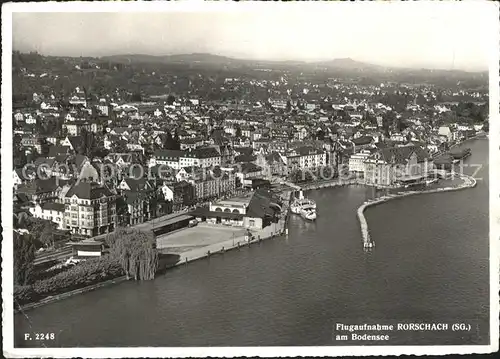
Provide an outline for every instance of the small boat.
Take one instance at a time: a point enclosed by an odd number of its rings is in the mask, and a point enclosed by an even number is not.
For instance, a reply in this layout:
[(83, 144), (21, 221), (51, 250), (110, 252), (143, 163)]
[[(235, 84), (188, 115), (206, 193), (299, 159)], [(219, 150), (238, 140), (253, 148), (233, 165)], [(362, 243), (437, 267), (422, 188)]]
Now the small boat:
[(316, 220), (317, 216), (315, 208), (311, 205), (303, 205), (300, 211), (300, 215), (305, 219), (313, 221)]

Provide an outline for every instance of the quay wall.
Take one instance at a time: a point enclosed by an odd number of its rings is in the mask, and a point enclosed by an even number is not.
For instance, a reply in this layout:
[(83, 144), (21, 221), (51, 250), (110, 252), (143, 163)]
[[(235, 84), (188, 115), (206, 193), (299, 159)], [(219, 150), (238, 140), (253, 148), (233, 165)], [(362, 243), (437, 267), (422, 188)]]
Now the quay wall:
[(230, 250), (237, 249), (257, 243), (262, 242), (260, 241), (283, 235), (287, 233), (288, 212), (290, 201), (292, 194), (291, 190), (283, 193), (283, 205), (280, 218), (277, 223), (274, 223), (259, 231), (254, 234), (254, 238), (249, 241), (245, 239), (245, 236), (241, 236), (211, 245), (193, 249), (180, 254), (180, 257), (178, 262), (169, 267), (174, 267), (200, 259), (209, 257), (214, 254), (223, 253)]
[(303, 191), (320, 189), (325, 188), (335, 187), (339, 187), (351, 185), (365, 185), (365, 184), (364, 180), (360, 179), (352, 179), (350, 180), (333, 180), (316, 183), (306, 184), (301, 187)]
[(123, 276), (102, 282), (97, 283), (89, 286), (77, 289), (63, 293), (47, 297), (39, 301), (32, 303), (27, 304), (15, 309), (15, 313), (22, 312), (26, 310), (32, 309), (48, 304), (80, 294), (98, 289), (99, 288), (123, 282), (128, 280), (126, 276)]
[(372, 243), (366, 218), (364, 212), (366, 208), (384, 203), (390, 200), (395, 199), (421, 194), (427, 194), (445, 192), (459, 190), (476, 187), (477, 181), (473, 177), (466, 175), (460, 175), (463, 181), (463, 183), (455, 187), (447, 187), (428, 190), (418, 191), (412, 191), (391, 195), (384, 196), (379, 198), (380, 199), (366, 201), (357, 209), (357, 214), (360, 224), (362, 235), (363, 246), (366, 248), (370, 243)]

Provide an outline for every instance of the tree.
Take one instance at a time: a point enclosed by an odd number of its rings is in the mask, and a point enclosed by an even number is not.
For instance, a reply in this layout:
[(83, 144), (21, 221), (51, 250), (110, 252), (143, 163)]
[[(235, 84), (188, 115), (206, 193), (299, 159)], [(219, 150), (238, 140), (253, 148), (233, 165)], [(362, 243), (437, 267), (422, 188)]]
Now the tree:
[(30, 233), (40, 233), (44, 230), (47, 221), (43, 219), (34, 217), (30, 217), (28, 222), (25, 224), (27, 224), (27, 228)]
[(46, 247), (50, 247), (54, 245), (54, 229), (52, 223), (46, 222), (44, 226), (43, 230), (40, 235), (39, 239)]
[(122, 140), (121, 140), (114, 142), (112, 145), (113, 151), (116, 153), (124, 153), (128, 152), (127, 144), (126, 141)]
[(130, 214), (128, 211), (128, 206), (126, 202), (126, 200), (124, 196), (119, 196), (117, 197), (116, 206), (116, 212), (118, 221), (118, 225), (123, 226), (130, 224)]
[(180, 144), (179, 139), (177, 133), (175, 136), (177, 137), (172, 137), (172, 135), (169, 130), (166, 133), (164, 145), (164, 149), (171, 150), (176, 150), (180, 149)]
[(131, 97), (131, 101), (134, 102), (140, 102), (142, 101), (142, 97), (141, 94), (136, 92), (137, 93), (132, 94)]
[(407, 123), (403, 120), (400, 118), (396, 118), (396, 129), (400, 132), (404, 131), (405, 129), (409, 127)]
[(46, 138), (41, 138), (40, 142), (41, 150), (41, 154), (42, 156), (46, 156), (49, 154), (50, 148), (49, 144)]
[(109, 153), (110, 151), (107, 149), (103, 147), (98, 147), (91, 153), (92, 158), (99, 157), (97, 158), (102, 158), (106, 157)]
[(178, 134), (178, 133), (176, 130), (173, 138), (173, 144), (174, 150), (180, 150), (180, 140)]
[(176, 100), (174, 96), (170, 94), (170, 96), (169, 94), (166, 100), (167, 105), (171, 106), (172, 105), (174, 104), (175, 100)]
[(297, 108), (300, 110), (304, 110), (305, 108), (305, 107), (300, 100), (297, 100)]
[(483, 131), (487, 133), (489, 132), (489, 122), (487, 119), (484, 123), (483, 127)]
[(324, 140), (325, 136), (325, 132), (321, 129), (317, 131), (315, 135), (316, 135), (316, 139), (321, 140), (321, 141)]
[(313, 178), (310, 172), (308, 171), (304, 171), (301, 169), (297, 169), (290, 173), (290, 180), (294, 183), (308, 182), (312, 180)]
[(417, 98), (416, 99), (416, 104), (419, 105), (425, 105), (427, 102), (426, 98), (421, 94), (418, 94)]
[(29, 163), (33, 163), (40, 155), (35, 147), (31, 147), (29, 151), (26, 155), (26, 162)]
[(15, 147), (13, 147), (13, 163), (15, 168), (23, 168), (27, 163), (27, 157), (24, 149)]
[(239, 126), (237, 126), (236, 129), (235, 136), (236, 138), (240, 138), (242, 135), (241, 127)]
[(108, 236), (107, 241), (110, 248), (110, 255), (116, 259), (121, 265), (128, 278), (132, 277), (136, 280), (153, 280), (158, 266), (158, 253), (156, 249), (156, 241), (153, 233), (130, 228), (120, 228), (112, 234)]
[(97, 147), (97, 142), (95, 138), (95, 134), (83, 128), (80, 135), (81, 139), (80, 146), (78, 149), (79, 154), (87, 156), (88, 158), (92, 158), (92, 154), (96, 151)]
[(333, 167), (331, 166), (324, 166), (318, 169), (318, 174), (320, 177), (320, 179), (327, 180), (332, 179), (335, 173), (335, 171)]
[(25, 285), (29, 284), (33, 274), (34, 261), (35, 257), (35, 247), (31, 235), (25, 235), (21, 236), (16, 232), (14, 232), (14, 245), (13, 249), (14, 253), (14, 280), (15, 284), (21, 285)]

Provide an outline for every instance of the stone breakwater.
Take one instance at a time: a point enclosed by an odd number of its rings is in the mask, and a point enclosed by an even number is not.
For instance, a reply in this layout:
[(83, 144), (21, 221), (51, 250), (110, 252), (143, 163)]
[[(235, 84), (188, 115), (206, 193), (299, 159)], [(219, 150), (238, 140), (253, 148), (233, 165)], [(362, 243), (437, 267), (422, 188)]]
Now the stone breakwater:
[(367, 222), (364, 212), (366, 208), (386, 202), (390, 200), (414, 195), (436, 193), (466, 189), (476, 187), (477, 181), (473, 177), (466, 175), (460, 175), (460, 176), (464, 183), (454, 187), (447, 187), (427, 190), (419, 191), (400, 192), (397, 194), (386, 195), (375, 200), (370, 200), (363, 203), (357, 210), (357, 214), (360, 224), (362, 234), (363, 246), (365, 248), (370, 248), (375, 245), (371, 239)]

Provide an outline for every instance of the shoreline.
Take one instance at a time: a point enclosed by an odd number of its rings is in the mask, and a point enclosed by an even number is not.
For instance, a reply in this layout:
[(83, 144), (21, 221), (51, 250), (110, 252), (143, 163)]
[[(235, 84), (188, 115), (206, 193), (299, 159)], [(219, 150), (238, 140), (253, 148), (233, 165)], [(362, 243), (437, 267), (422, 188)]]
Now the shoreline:
[[(205, 258), (210, 258), (211, 255), (222, 254), (228, 251), (245, 247), (249, 247), (253, 244), (262, 242), (264, 240), (270, 239), (287, 234), (288, 210), (293, 191), (284, 191), (283, 207), (280, 218), (275, 226), (270, 225), (263, 229), (263, 236), (259, 235), (255, 238), (249, 241), (245, 240), (244, 236), (207, 246), (190, 250), (180, 254), (179, 259), (176, 263), (169, 265), (162, 269), (162, 273), (171, 269)], [(130, 280), (123, 276), (97, 283), (84, 287), (72, 290), (67, 292), (46, 297), (36, 302), (26, 304), (14, 309), (14, 314), (24, 314), (24, 311), (34, 309), (41, 306), (52, 303), (80, 294), (92, 291), (96, 289), (114, 284), (118, 284)], [(270, 230), (274, 227), (274, 231)]]
[(463, 141), (456, 143), (452, 145), (448, 148), (448, 151), (435, 153), (431, 156), (434, 158), (444, 155), (450, 151), (451, 149), (462, 145), (469, 141), (474, 140), (489, 139), (488, 137), (488, 133), (486, 132), (480, 132), (473, 136), (463, 140)]
[(461, 145), (471, 140), (484, 139), (488, 139), (487, 135), (489, 134), (486, 132), (480, 132), (475, 135), (464, 140), (451, 146), (450, 145), (450, 149)]
[(473, 188), (477, 185), (477, 181), (473, 177), (461, 174), (460, 176), (464, 183), (455, 187), (447, 187), (427, 190), (419, 191), (411, 191), (403, 193), (399, 192), (398, 194), (383, 196), (376, 200), (372, 200), (366, 201), (358, 207), (357, 214), (361, 229), (363, 246), (365, 248), (371, 248), (374, 242), (371, 239), (368, 224), (364, 213), (367, 208), (387, 202), (394, 199), (399, 199), (410, 196), (422, 194), (427, 194), (456, 191)]
[(36, 302), (26, 304), (14, 309), (15, 314), (21, 313), (22, 315), (24, 311), (34, 309), (41, 306), (62, 300), (76, 295), (81, 294), (88, 292), (107, 286), (120, 283), (129, 280), (125, 275), (118, 277), (101, 282), (96, 283), (89, 286), (84, 287), (76, 289), (63, 293), (58, 294), (51, 296), (46, 297)]
[(349, 180), (344, 180), (346, 181), (338, 180), (328, 180), (320, 182), (313, 183), (307, 184), (301, 187), (301, 190), (304, 191), (314, 190), (326, 188), (337, 187), (351, 186), (355, 185), (355, 186), (359, 185), (364, 186), (365, 184), (364, 180), (360, 179), (353, 179)]

